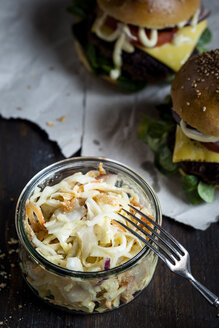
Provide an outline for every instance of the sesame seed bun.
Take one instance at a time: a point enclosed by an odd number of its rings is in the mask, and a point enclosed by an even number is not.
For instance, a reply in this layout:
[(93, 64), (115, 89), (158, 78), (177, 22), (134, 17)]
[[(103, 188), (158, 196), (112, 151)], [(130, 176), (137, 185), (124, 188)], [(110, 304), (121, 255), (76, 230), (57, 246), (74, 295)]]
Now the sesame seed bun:
[(139, 26), (143, 27), (152, 28), (162, 29), (162, 28), (174, 26), (181, 22), (186, 21), (192, 17), (200, 5), (200, 0), (97, 0), (98, 4), (101, 9), (110, 16), (122, 22)]
[(200, 54), (193, 57), (188, 60), (177, 73), (172, 84), (171, 93), (173, 104), (173, 108), (180, 116), (187, 123), (198, 130), (206, 134), (214, 136), (219, 136), (219, 49), (218, 49)]

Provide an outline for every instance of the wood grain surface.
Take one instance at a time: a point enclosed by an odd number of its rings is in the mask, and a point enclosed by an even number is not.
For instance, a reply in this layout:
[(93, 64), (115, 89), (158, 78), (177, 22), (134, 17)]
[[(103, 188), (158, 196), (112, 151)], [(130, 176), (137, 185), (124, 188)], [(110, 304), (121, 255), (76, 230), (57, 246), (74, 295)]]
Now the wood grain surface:
[[(49, 328), (53, 327), (60, 328), (87, 328), (91, 327), (100, 328), (119, 328), (128, 327), (132, 328), (169, 327), (205, 327), (209, 328), (219, 327), (219, 321), (216, 317), (216, 310), (210, 306), (188, 282), (170, 272), (163, 263), (159, 262), (154, 278), (146, 290), (130, 304), (110, 313), (94, 315), (74, 315), (57, 310), (46, 305), (33, 294), (26, 285), (21, 275), (18, 262), (17, 245), (9, 243), (12, 237), (17, 239), (14, 222), (14, 214), (16, 201), (23, 187), (33, 175), (46, 166), (63, 158), (56, 144), (48, 141), (46, 134), (34, 125), (24, 121), (14, 120), (8, 121), (0, 118), (0, 258), (0, 286), (4, 286), (0, 290), (0, 327), (21, 328)], [(194, 276), (211, 290), (218, 295), (219, 291), (218, 281), (219, 275), (219, 223), (213, 224), (205, 231), (195, 230), (164, 217), (163, 226), (174, 235), (190, 252), (192, 269)]]

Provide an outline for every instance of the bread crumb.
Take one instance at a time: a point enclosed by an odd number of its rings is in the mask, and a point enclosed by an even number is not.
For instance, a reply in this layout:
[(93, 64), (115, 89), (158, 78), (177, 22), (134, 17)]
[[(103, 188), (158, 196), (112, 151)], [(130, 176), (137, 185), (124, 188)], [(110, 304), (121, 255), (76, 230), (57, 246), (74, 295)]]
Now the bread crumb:
[(0, 290), (6, 287), (6, 283), (1, 283), (0, 286)]
[(9, 245), (13, 245), (18, 244), (19, 240), (18, 242), (18, 239), (14, 239), (13, 237), (11, 238), (10, 239), (8, 242)]
[(186, 102), (187, 106), (190, 106), (190, 102)]
[(2, 321), (0, 321), (0, 325), (3, 325), (5, 323)]
[(7, 254), (4, 253), (0, 254), (0, 259), (3, 259), (6, 255)]
[(8, 254), (9, 252), (9, 256), (10, 255), (18, 250), (14, 249), (10, 249), (12, 250), (9, 250)]
[(50, 121), (46, 123), (48, 125), (46, 126), (53, 127), (55, 125), (53, 121)]
[(19, 310), (20, 309), (23, 307), (20, 303), (18, 306)]
[(59, 122), (64, 122), (66, 120), (66, 116), (64, 115), (60, 117), (57, 119)]

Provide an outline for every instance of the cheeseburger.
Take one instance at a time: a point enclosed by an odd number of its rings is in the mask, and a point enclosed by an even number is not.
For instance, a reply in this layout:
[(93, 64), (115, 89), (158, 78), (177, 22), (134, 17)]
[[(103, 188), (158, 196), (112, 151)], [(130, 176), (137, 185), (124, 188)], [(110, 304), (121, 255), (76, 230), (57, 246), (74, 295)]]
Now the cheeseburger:
[(212, 202), (214, 198), (214, 190), (219, 184), (219, 49), (192, 56), (176, 74), (172, 84), (171, 93), (171, 99), (164, 104), (158, 106), (160, 119), (156, 119), (145, 115), (139, 127), (139, 137), (148, 144), (154, 152), (155, 158), (154, 162), (157, 168), (164, 174), (169, 175), (179, 172), (182, 176), (182, 184), (187, 197), (192, 204), (197, 204), (203, 201)]
[(205, 182), (212, 184), (219, 185), (219, 49), (207, 52), (193, 57), (188, 61), (184, 65), (176, 75), (172, 85), (171, 94), (173, 105), (173, 111), (178, 115), (174, 115), (178, 123), (175, 136), (175, 142), (173, 154), (173, 162), (179, 163), (184, 172), (195, 175)]
[(127, 87), (132, 86), (137, 89), (142, 87), (148, 82), (153, 82), (167, 79), (169, 76), (174, 75), (192, 54), (196, 52), (206, 42), (209, 37), (206, 19), (208, 12), (204, 10), (199, 0), (112, 0), (82, 1), (74, 0), (70, 11), (80, 17), (78, 22), (72, 27), (76, 42), (76, 48), (81, 59), (88, 70), (111, 81)]

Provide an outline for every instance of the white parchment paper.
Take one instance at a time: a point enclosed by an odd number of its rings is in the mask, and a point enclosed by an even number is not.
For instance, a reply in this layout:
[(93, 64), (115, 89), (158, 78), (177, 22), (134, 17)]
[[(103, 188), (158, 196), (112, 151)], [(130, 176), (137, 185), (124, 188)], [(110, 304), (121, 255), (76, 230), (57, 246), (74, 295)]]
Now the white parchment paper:
[[(153, 154), (144, 143), (137, 138), (136, 132), (140, 117), (145, 113), (154, 115), (155, 105), (163, 101), (166, 95), (170, 93), (170, 88), (164, 85), (152, 86), (133, 96), (129, 96), (121, 94), (110, 88), (106, 88), (104, 84), (97, 82), (94, 78), (90, 77), (90, 86), (87, 92), (87, 104), (85, 118), (85, 131), (83, 141), (82, 155), (91, 155), (104, 156), (115, 159), (124, 163), (135, 169), (145, 177), (151, 184), (158, 195), (161, 205), (164, 214), (178, 221), (192, 226), (195, 228), (204, 230), (208, 227), (210, 223), (218, 221), (219, 215), (219, 191), (216, 192), (215, 200), (213, 204), (202, 204), (197, 206), (193, 206), (188, 203), (182, 190), (180, 181), (180, 177), (167, 177), (159, 173), (153, 166)], [(209, 48), (214, 49), (219, 47), (219, 36), (217, 32), (219, 29), (219, 1), (206, 2), (205, 6), (212, 11), (211, 15), (208, 20), (210, 28), (214, 36)], [(98, 94), (98, 104), (96, 100)]]
[(81, 146), (83, 117), (84, 87), (82, 75), (84, 71), (77, 58), (74, 49), (71, 31), (72, 17), (67, 13), (66, 8), (72, 1), (46, 0), (0, 0), (0, 99), (0, 114), (6, 118), (22, 118), (34, 122), (47, 132), (49, 139), (57, 142), (65, 156), (73, 155)]
[[(66, 7), (72, 2), (65, 0), (6, 0), (0, 0), (0, 114), (6, 118), (22, 118), (34, 122), (47, 132), (49, 139), (57, 142), (63, 154), (68, 157), (75, 153), (81, 146), (83, 155), (104, 156), (118, 160), (137, 170), (152, 184), (160, 199), (163, 213), (179, 221), (199, 229), (206, 229), (210, 223), (217, 220), (219, 195), (217, 194), (214, 204), (206, 204), (195, 206), (188, 205), (180, 186), (179, 178), (170, 179), (160, 174), (152, 165), (153, 158), (152, 153), (144, 143), (137, 139), (136, 131), (139, 120), (142, 113), (154, 113), (154, 105), (163, 101), (165, 95), (169, 93), (169, 85), (150, 86), (136, 95), (126, 95), (88, 74), (80, 64), (74, 49), (71, 31), (73, 19), (66, 11)], [(214, 36), (210, 48), (215, 48), (219, 46), (219, 4), (218, 0), (206, 2), (206, 7), (213, 11), (208, 21)]]

